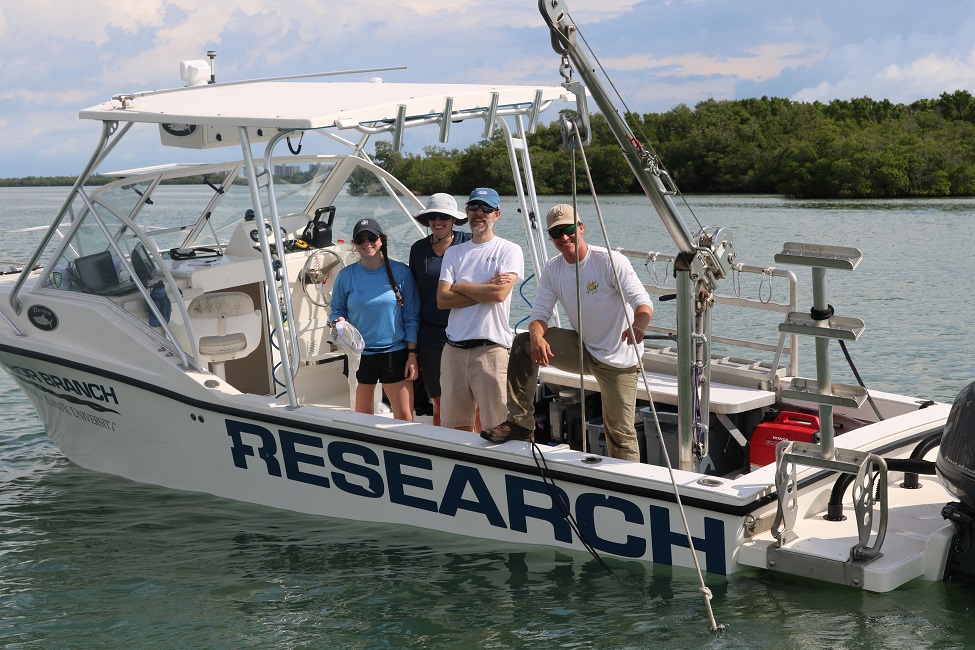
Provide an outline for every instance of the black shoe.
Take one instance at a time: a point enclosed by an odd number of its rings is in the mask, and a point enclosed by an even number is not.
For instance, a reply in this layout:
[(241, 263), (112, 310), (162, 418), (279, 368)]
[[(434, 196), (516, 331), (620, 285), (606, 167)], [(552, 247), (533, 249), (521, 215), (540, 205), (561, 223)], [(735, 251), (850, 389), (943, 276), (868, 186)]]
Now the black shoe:
[(506, 421), (501, 424), (489, 429), (484, 430), (479, 434), (484, 439), (494, 443), (502, 443), (510, 440), (530, 442), (534, 440), (534, 431)]

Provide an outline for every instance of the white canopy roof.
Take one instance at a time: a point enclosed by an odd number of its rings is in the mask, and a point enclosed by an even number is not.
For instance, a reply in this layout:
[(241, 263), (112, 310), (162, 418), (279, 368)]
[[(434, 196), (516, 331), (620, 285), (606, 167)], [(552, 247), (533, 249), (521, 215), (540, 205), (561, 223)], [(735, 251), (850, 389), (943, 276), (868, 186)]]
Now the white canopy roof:
[(571, 93), (558, 86), (515, 86), (460, 84), (428, 84), (371, 82), (275, 81), (266, 80), (246, 83), (212, 84), (117, 96), (111, 101), (80, 111), (79, 118), (128, 122), (194, 124), (221, 127), (255, 127), (285, 129), (312, 129), (338, 126), (349, 127), (359, 123), (396, 119), (400, 106), (405, 106), (406, 118), (442, 114), (448, 98), (452, 98), (452, 113), (491, 107), (494, 92), (498, 94), (498, 109), (519, 105), (527, 110), (540, 90), (543, 104), (555, 100), (575, 101)]

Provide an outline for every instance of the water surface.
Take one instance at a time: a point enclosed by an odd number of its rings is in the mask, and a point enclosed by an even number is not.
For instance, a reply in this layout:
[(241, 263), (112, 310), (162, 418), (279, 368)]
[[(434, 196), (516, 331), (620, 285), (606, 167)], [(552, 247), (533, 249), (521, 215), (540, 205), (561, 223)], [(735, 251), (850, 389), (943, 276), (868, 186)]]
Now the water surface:
[[(695, 575), (687, 570), (611, 561), (612, 576), (585, 556), (531, 547), (515, 547), (414, 529), (312, 517), (144, 485), (84, 470), (65, 460), (48, 439), (24, 396), (7, 376), (0, 374), (0, 644), (7, 648), (790, 648), (802, 649), (965, 648), (975, 644), (972, 586), (918, 582), (891, 594), (875, 594), (751, 571), (728, 578), (706, 575), (716, 619), (728, 628), (720, 635), (711, 634)], [(853, 273), (830, 272), (830, 301), (840, 313), (865, 319), (868, 331), (850, 349), (868, 387), (950, 401), (975, 374), (971, 327), (975, 312), (970, 296), (975, 265), (966, 244), (975, 221), (975, 200), (885, 201), (791, 201), (776, 197), (693, 197), (694, 212), (704, 225), (732, 226), (736, 249), (746, 264), (769, 265), (786, 240), (859, 247), (864, 259)], [(600, 200), (612, 229), (624, 237), (611, 245), (673, 253), (664, 230), (641, 197), (615, 196)], [(67, 188), (0, 189), (0, 228), (46, 224)], [(515, 239), (521, 227), (507, 201), (503, 234)], [(25, 249), (0, 233), (0, 259)], [(744, 282), (741, 292), (758, 294), (758, 282)], [(809, 286), (808, 270), (795, 269), (802, 284)], [(666, 321), (668, 307), (658, 303), (658, 321)], [(583, 218), (592, 225), (593, 209), (583, 207)], [(542, 199), (545, 206), (568, 197)]]

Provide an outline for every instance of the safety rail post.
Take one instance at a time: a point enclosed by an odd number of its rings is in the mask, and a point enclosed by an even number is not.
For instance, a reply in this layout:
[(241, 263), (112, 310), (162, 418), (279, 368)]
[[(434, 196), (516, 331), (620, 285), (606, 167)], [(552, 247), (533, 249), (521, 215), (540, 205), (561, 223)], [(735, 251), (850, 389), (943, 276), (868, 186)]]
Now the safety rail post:
[[(277, 288), (276, 272), (272, 264), (268, 237), (267, 235), (255, 164), (251, 149), (250, 138), (246, 127), (238, 127), (239, 136), (251, 198), (255, 215), (255, 222), (260, 244), (267, 287), (275, 287), (275, 300), (277, 296)], [(274, 305), (271, 311), (277, 335), (281, 359), (282, 370), (285, 376), (285, 384), (290, 408), (295, 409), (298, 405), (293, 380), (291, 360), (288, 351), (288, 344), (281, 311), (278, 305)], [(280, 244), (280, 232), (277, 224), (273, 224), (272, 229), (277, 240)], [(277, 249), (283, 258), (284, 251), (279, 245)], [(286, 273), (282, 266), (282, 274), (286, 281)]]
[(11, 292), (9, 302), (15, 313), (19, 315), (22, 309), (22, 304), (18, 297), (21, 288), (46, 247), (53, 237), (69, 209), (76, 195), (87, 180), (95, 167), (100, 160), (111, 135), (117, 127), (118, 123), (110, 121), (103, 121), (101, 135), (95, 150), (76, 180), (51, 224), (18, 278)]

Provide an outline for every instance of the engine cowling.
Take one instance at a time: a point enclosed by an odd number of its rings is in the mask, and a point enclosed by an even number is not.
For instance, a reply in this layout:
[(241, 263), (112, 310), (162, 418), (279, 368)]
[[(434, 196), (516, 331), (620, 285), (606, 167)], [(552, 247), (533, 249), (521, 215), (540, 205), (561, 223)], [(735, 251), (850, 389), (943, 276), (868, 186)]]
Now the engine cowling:
[(975, 382), (972, 382), (959, 393), (953, 403), (948, 416), (936, 463), (937, 474), (946, 488), (966, 506), (975, 510)]

